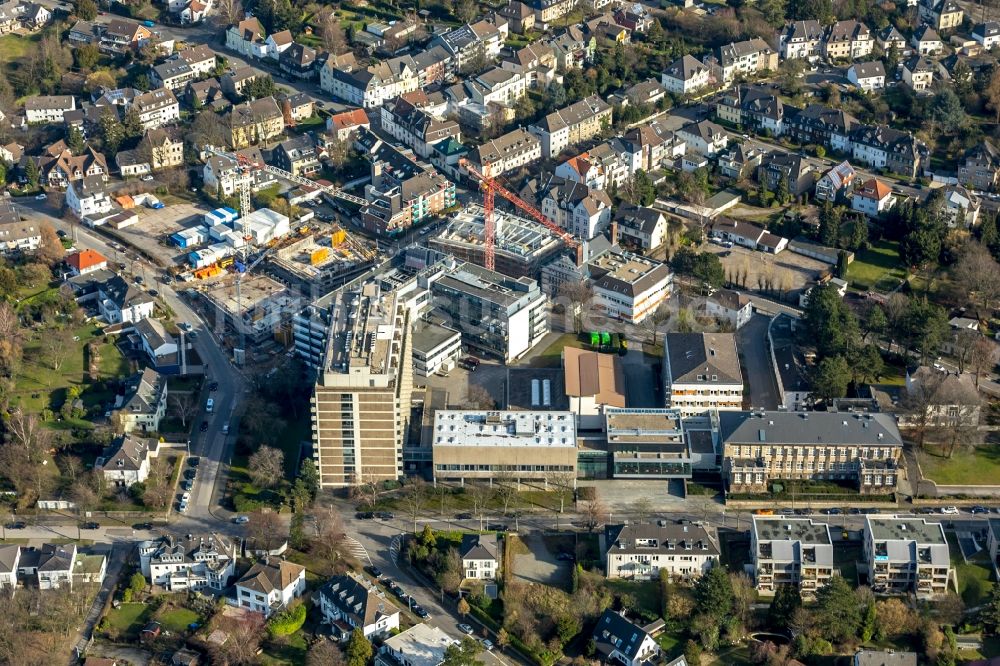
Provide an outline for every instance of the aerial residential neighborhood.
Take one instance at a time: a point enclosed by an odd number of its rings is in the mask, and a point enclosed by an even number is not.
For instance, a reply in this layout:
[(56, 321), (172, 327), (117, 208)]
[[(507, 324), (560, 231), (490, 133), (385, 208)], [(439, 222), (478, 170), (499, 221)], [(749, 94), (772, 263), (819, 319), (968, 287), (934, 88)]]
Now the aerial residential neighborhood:
[(14, 0), (0, 5), (0, 605), (0, 664), (462, 666), (990, 665), (1000, 657), (1000, 9), (956, 0), (875, 3), (570, 0), (295, 2), (184, 0), (122, 2)]

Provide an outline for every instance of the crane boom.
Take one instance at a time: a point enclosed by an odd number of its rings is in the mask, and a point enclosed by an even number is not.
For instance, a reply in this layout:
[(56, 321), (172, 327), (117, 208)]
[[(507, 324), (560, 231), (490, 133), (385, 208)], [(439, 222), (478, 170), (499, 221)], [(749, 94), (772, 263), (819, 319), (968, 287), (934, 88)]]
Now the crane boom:
[(460, 163), (482, 186), (484, 190), (484, 223), (485, 267), (494, 271), (495, 222), (493, 218), (495, 194), (498, 194), (529, 215), (535, 220), (544, 226), (567, 246), (572, 249), (578, 249), (581, 245), (575, 237), (551, 220), (535, 207), (502, 185), (497, 179), (486, 176), (477, 169), (467, 160), (463, 159)]

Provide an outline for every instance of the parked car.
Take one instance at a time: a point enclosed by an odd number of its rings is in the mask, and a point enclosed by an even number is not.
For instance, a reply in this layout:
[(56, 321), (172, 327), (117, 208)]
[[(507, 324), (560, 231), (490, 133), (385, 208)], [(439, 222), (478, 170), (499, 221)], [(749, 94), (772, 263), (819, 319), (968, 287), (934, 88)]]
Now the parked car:
[(140, 523), (133, 524), (132, 528), (136, 530), (149, 530), (153, 529), (152, 523), (146, 522)]
[(374, 512), (357, 512), (356, 515), (356, 519), (361, 520), (374, 520), (375, 516)]
[(202, 421), (200, 427), (200, 431), (203, 432), (207, 431), (209, 427), (207, 420), (203, 420), (205, 421)]
[(85, 522), (81, 524), (81, 529), (91, 530), (95, 530), (100, 528), (100, 524), (96, 522), (90, 521), (89, 522)]
[(461, 632), (468, 635), (473, 635), (474, 631), (473, 627), (467, 624), (459, 624), (457, 628)]
[(188, 459), (188, 462), (189, 466), (194, 467), (198, 467), (200, 463), (200, 458), (196, 456), (193, 456)]
[(364, 568), (374, 577), (378, 579), (382, 577), (382, 573), (380, 569), (372, 565), (370, 565)]
[(248, 516), (243, 515), (239, 515), (234, 518), (234, 523), (242, 525), (243, 524), (247, 524), (250, 520)]
[(191, 491), (193, 488), (193, 481), (189, 479), (184, 479), (181, 484), (182, 489), (186, 491)]
[(26, 528), (26, 523), (23, 521), (14, 521), (4, 525), (5, 529), (12, 529), (17, 530)]
[(35, 197), (35, 200), (39, 200), (39, 201), (48, 199), (47, 198), (47, 196), (44, 192), (39, 194)]
[(185, 478), (194, 481), (197, 473), (195, 469), (187, 469), (184, 474)]
[(429, 619), (430, 615), (426, 610), (419, 606), (415, 606), (413, 610), (416, 615), (422, 619)]
[(140, 179), (144, 182), (149, 182), (154, 180), (154, 178), (152, 175), (146, 174), (148, 175), (145, 175)]
[(377, 512), (376, 515), (380, 520), (386, 521), (394, 519), (394, 514), (390, 512)]
[(493, 523), (486, 525), (486, 530), (489, 531), (505, 532), (508, 531), (508, 525), (500, 523), (492, 524)]
[(214, 382), (214, 381), (209, 384), (208, 388), (210, 392), (214, 392), (218, 390), (219, 386), (218, 382)]
[(407, 595), (402, 588), (398, 586), (390, 589), (396, 597), (404, 601), (407, 597)]
[(940, 513), (946, 515), (958, 515), (960, 512), (958, 508), (953, 506), (943, 507), (940, 509)]
[(470, 520), (474, 517), (472, 513), (466, 512), (456, 514), (455, 519), (458, 520)]
[(178, 510), (181, 513), (186, 513), (188, 507), (187, 503), (183, 501), (179, 503)]
[(573, 554), (566, 552), (560, 552), (557, 556), (556, 560), (562, 561), (566, 561), (571, 562), (575, 560), (575, 556)]
[(484, 637), (481, 641), (481, 642), (483, 646), (487, 651), (491, 651), (492, 650), (494, 646), (492, 642), (488, 639)]
[(987, 514), (991, 511), (987, 507), (981, 506), (974, 506), (969, 509), (969, 513), (976, 514)]

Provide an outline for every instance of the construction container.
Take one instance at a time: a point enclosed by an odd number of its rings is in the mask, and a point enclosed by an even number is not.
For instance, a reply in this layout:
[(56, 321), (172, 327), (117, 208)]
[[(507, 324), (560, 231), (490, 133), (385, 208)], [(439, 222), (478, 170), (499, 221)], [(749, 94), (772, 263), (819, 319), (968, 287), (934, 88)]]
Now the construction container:
[(204, 279), (214, 277), (220, 274), (223, 270), (216, 265), (200, 268), (194, 272), (194, 276), (199, 279)]
[(226, 257), (222, 259), (217, 263), (220, 268), (226, 268), (230, 266), (234, 263), (234, 258), (230, 256), (231, 257)]
[(245, 264), (241, 261), (237, 260), (234, 263), (235, 270), (239, 273), (245, 273), (247, 269)]
[(119, 205), (122, 208), (126, 210), (134, 208), (136, 204), (132, 197), (128, 195), (121, 195), (123, 196), (116, 197), (115, 200)]
[(310, 254), (310, 264), (314, 266), (321, 263), (327, 259), (329, 255), (329, 249), (325, 248), (321, 248), (314, 251)]
[(333, 247), (338, 247), (345, 242), (347, 236), (346, 231), (342, 229), (338, 229), (332, 233), (331, 240)]

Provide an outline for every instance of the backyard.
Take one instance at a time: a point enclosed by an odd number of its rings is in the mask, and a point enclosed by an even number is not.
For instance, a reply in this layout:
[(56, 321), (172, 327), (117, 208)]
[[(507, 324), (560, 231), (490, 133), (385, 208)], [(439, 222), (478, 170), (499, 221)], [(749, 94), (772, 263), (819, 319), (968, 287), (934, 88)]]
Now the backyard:
[(872, 290), (885, 293), (890, 291), (906, 278), (906, 273), (900, 262), (898, 251), (898, 243), (882, 240), (872, 244), (870, 248), (855, 253), (855, 260), (849, 265), (847, 277), (851, 287), (860, 291), (867, 291)]
[(1000, 447), (995, 444), (986, 444), (972, 449), (958, 450), (949, 459), (943, 450), (939, 450), (928, 444), (922, 450), (918, 450), (917, 455), (923, 477), (944, 485), (994, 485), (1000, 477)]
[(955, 533), (949, 532), (947, 536), (952, 565), (954, 566), (958, 582), (958, 592), (966, 606), (970, 608), (976, 607), (986, 602), (991, 594), (994, 582), (994, 577), (989, 554), (987, 550), (981, 550), (967, 558), (964, 558)]

